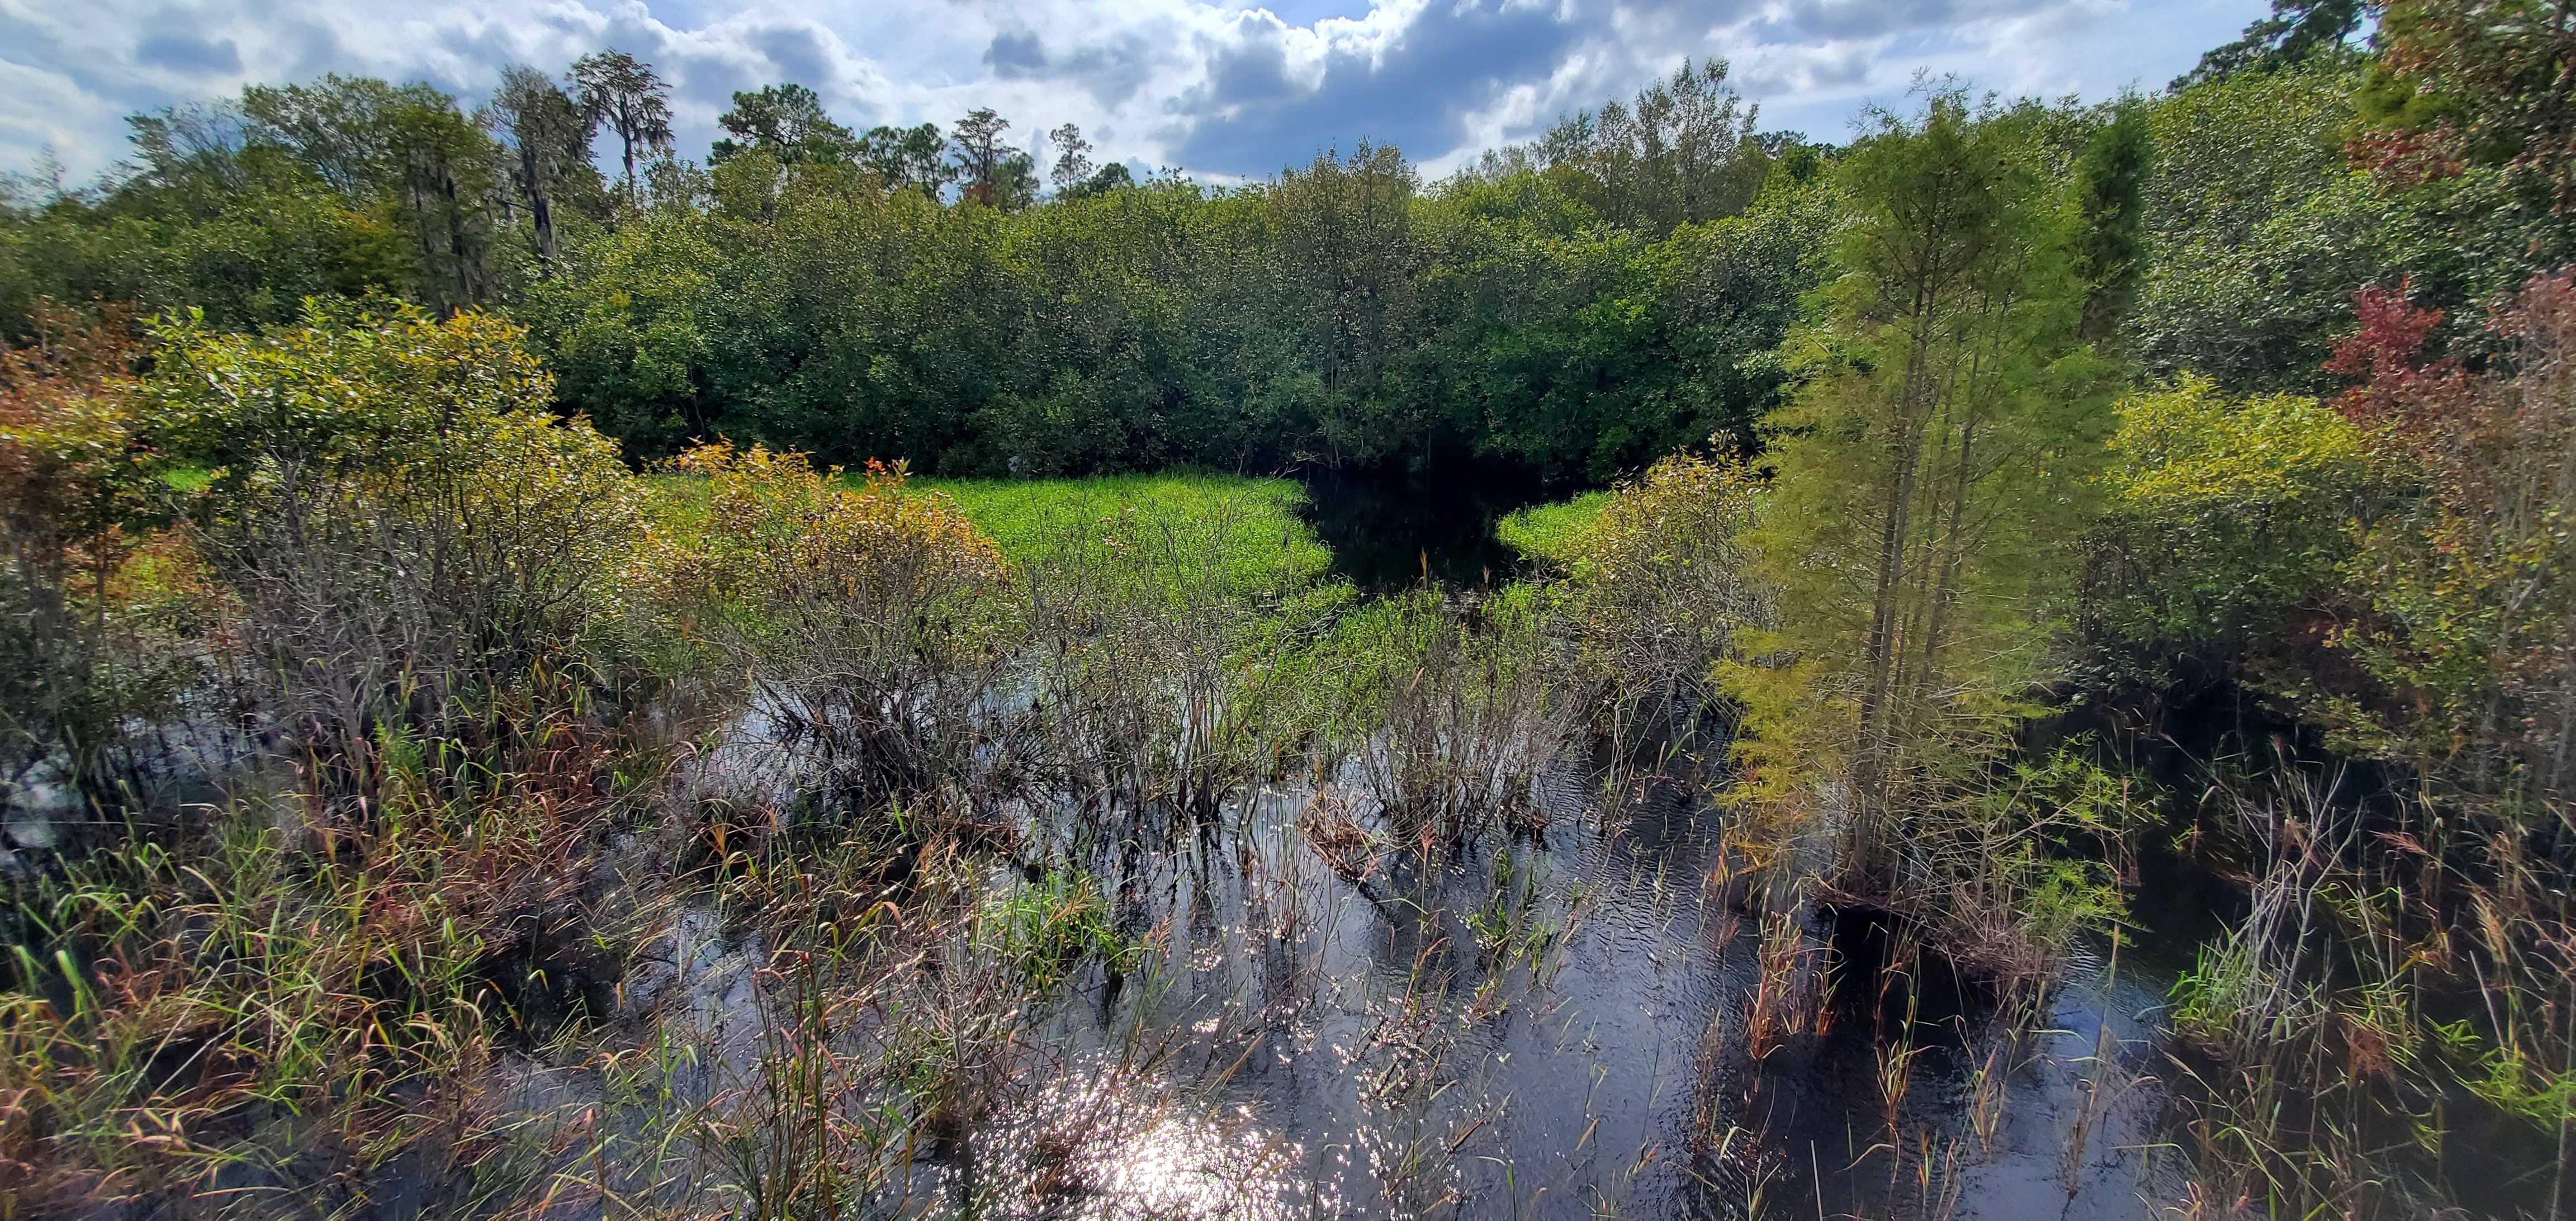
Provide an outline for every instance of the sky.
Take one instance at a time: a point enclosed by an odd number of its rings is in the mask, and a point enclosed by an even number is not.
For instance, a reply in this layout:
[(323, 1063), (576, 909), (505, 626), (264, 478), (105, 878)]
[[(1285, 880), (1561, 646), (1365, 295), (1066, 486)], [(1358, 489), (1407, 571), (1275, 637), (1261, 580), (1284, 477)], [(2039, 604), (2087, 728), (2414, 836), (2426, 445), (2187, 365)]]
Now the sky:
[(333, 72), (429, 81), (473, 106), (512, 61), (560, 74), (574, 57), (606, 45), (646, 59), (671, 84), (679, 152), (702, 159), (731, 92), (789, 80), (812, 87), (849, 127), (948, 121), (986, 105), (1014, 122), (1008, 137), (1027, 148), (1060, 123), (1078, 123), (1103, 158), (1220, 181), (1255, 179), (1362, 139), (1395, 144), (1434, 177), (1491, 147), (1535, 136), (1563, 114), (1627, 96), (1692, 59), (1723, 58), (1765, 127), (1840, 142), (1866, 105), (1904, 106), (1917, 73), (1952, 74), (1983, 91), (2103, 99), (2130, 87), (2157, 89), (2269, 9), (2265, 0), (1279, 0), (1253, 7), (1184, 0), (413, 0), (399, 3), (302, 0), (0, 0), (0, 172), (58, 166), (69, 184), (86, 181), (126, 156), (125, 115)]

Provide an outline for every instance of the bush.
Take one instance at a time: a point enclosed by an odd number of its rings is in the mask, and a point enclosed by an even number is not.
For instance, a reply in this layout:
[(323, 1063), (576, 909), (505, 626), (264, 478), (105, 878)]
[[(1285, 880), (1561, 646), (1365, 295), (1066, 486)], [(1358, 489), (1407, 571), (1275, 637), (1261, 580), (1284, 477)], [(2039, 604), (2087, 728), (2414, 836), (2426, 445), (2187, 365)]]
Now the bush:
[(1085, 811), (1142, 814), (1164, 809), (1204, 823), (1245, 786), (1273, 771), (1311, 733), (1314, 708), (1312, 634), (1352, 593), (1347, 585), (1320, 581), (1323, 557), (1306, 528), (1287, 517), (1274, 488), (1260, 485), (1211, 496), (1206, 489), (1163, 487), (1155, 498), (1130, 497), (1132, 486), (1112, 485), (1116, 498), (1062, 503), (1041, 525), (1021, 523), (1031, 554), (1026, 590), (1037, 636), (1036, 690), (1053, 756), (1049, 776), (1060, 792)]
[(1464, 614), (1428, 592), (1398, 596), (1367, 606), (1344, 620), (1325, 647), (1346, 670), (1338, 721), (1340, 744), (1357, 757), (1361, 783), (1377, 801), (1392, 838), (1431, 858), (1464, 851), (1499, 821), (1511, 830), (1536, 831), (1546, 826), (1534, 783), (1565, 742), (1580, 703), (1570, 697), (1561, 660), (1546, 633), (1536, 591), (1521, 585)]
[(2360, 431), (2313, 398), (2285, 395), (2240, 398), (2222, 395), (2208, 379), (2187, 375), (2170, 389), (2133, 396), (2122, 403), (2108, 481), (2111, 494), (2087, 574), (2086, 631), (2127, 658), (2122, 667), (2158, 684), (2168, 678), (2144, 659), (2189, 656), (2193, 651), (2238, 654), (2276, 641), (2298, 608), (2336, 595), (2340, 566), (2353, 549), (2351, 526), (2374, 475)]
[(1733, 457), (1708, 458), (1682, 453), (1666, 457), (1604, 499), (1597, 517), (1579, 532), (1567, 584), (1583, 674), (1602, 690), (1602, 712), (1618, 748), (1634, 748), (1644, 725), (1668, 715), (1688, 724), (1718, 701), (1713, 672), (1741, 630), (1769, 624), (1769, 599), (1748, 576), (1749, 552), (1740, 534), (1754, 521), (1760, 501), (1754, 473)]
[(2576, 793), (2576, 534), (2569, 520), (2576, 493), (2576, 270), (2536, 277), (2488, 320), (2491, 339), (2510, 354), (2479, 373), (2419, 350), (2442, 316), (2412, 307), (2396, 292), (2360, 293), (2361, 330), (2337, 350), (2336, 369), (2366, 379), (2338, 404), (2361, 425), (2374, 455), (2415, 478), (2419, 494), (2370, 525), (2346, 569), (2354, 597), (2370, 606), (2373, 621), (2341, 636), (2381, 680), (2407, 693), (2417, 712), (2396, 709), (2388, 727), (2406, 739), (2412, 761), (2456, 796), (2534, 827), (2559, 824)]
[(683, 453), (674, 469), (708, 480), (709, 501), (702, 524), (660, 532), (646, 560), (659, 603), (682, 638), (712, 645), (748, 683), (753, 709), (773, 720), (784, 742), (811, 750), (836, 787), (835, 799), (868, 805), (922, 798), (965, 776), (985, 729), (989, 693), (1010, 656), (1008, 637), (994, 617), (1009, 569), (1001, 554), (945, 497), (907, 494), (903, 466), (872, 467), (863, 490), (843, 490), (798, 453), (713, 444)]
[(39, 317), (48, 334), (36, 348), (0, 347), (0, 784), (23, 784), (32, 770), (52, 762), (96, 794), (105, 757), (129, 717), (159, 708), (186, 672), (166, 651), (142, 647), (153, 620), (131, 614), (129, 567), (154, 547), (151, 533), (161, 498), (156, 457), (143, 443), (129, 372), (137, 354), (117, 316), (91, 322), (49, 309)]
[(578, 710), (616, 630), (619, 573), (641, 536), (641, 493), (612, 442), (579, 420), (559, 421), (546, 410), (551, 386), (509, 323), (470, 313), (442, 321), (405, 306), (381, 314), (309, 308), (301, 326), (266, 336), (214, 335), (193, 318), (164, 320), (153, 396), (172, 444), (214, 471), (190, 499), (195, 541), (229, 599), (234, 678), (265, 729), (296, 746), (318, 799), (338, 810), (371, 798), (379, 785), (374, 746), (385, 729), (457, 744), (491, 764), (525, 746), (530, 730)]

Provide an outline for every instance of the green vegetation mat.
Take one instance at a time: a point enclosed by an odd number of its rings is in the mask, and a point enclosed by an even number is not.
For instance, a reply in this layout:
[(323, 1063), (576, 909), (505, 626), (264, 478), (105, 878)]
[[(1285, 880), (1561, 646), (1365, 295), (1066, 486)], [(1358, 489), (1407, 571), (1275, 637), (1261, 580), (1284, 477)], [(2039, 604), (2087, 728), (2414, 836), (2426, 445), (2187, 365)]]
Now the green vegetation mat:
[[(909, 494), (944, 494), (1015, 563), (1044, 561), (1084, 538), (1105, 539), (1115, 534), (1132, 542), (1168, 541), (1195, 551), (1212, 544), (1226, 557), (1229, 574), (1236, 585), (1281, 590), (1321, 579), (1331, 564), (1331, 551), (1299, 515), (1306, 493), (1294, 480), (1186, 473), (1057, 479), (913, 479), (905, 485)], [(705, 480), (685, 475), (647, 476), (655, 495), (655, 516), (675, 524), (690, 524), (705, 510)], [(864, 475), (844, 473), (840, 482), (855, 491), (865, 485)]]
[(1560, 567), (1570, 567), (1580, 556), (1585, 532), (1597, 520), (1610, 498), (1610, 492), (1594, 491), (1563, 501), (1532, 506), (1511, 513), (1495, 522), (1496, 536), (1525, 558)]

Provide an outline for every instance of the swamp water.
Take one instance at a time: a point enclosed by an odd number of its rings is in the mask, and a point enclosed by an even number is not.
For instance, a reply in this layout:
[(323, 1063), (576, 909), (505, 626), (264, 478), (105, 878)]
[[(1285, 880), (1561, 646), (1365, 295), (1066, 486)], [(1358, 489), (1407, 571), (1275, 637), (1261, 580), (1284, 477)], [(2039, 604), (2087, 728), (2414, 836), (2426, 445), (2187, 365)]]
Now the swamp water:
[(1510, 578), (1524, 561), (1496, 536), (1495, 523), (1506, 514), (1548, 500), (1547, 491), (1532, 472), (1501, 462), (1462, 460), (1438, 471), (1372, 470), (1320, 471), (1306, 476), (1302, 516), (1331, 551), (1334, 574), (1365, 590), (1388, 593), (1435, 581), (1466, 588), (1488, 587)]
[[(970, 1137), (900, 1149), (865, 1212), (1100, 1217), (1484, 1216), (2110, 1218), (2159, 1216), (2181, 1191), (2174, 1156), (2157, 1144), (2158, 1095), (2143, 1073), (2165, 976), (2088, 946), (2023, 1031), (1923, 990), (1910, 1023), (1880, 988), (1872, 929), (1774, 920), (1770, 931), (1710, 893), (1719, 815), (1685, 785), (1664, 784), (1605, 820), (1579, 784), (1561, 778), (1538, 794), (1550, 827), (1427, 870), (1399, 848), (1360, 886), (1336, 875), (1298, 827), (1312, 792), (1265, 789), (1172, 836), (1085, 846), (1068, 827), (1030, 835), (1030, 849), (1101, 877), (1115, 927), (1144, 952), (1117, 975), (1095, 958), (1050, 992), (991, 1068), (990, 1104)], [(694, 1016), (699, 1087), (713, 1092), (752, 1076), (776, 1008), (714, 919), (674, 929), (677, 971), (629, 986)], [(996, 870), (997, 894), (1025, 884), (1017, 870)], [(1746, 1046), (1758, 1022), (1770, 1023), (1758, 1061)]]
[[(1095, 877), (1119, 940), (1141, 951), (1118, 972), (1095, 956), (1017, 1011), (1008, 1046), (980, 1064), (990, 1087), (971, 1129), (881, 1150), (858, 1214), (1089, 1217), (1681, 1217), (2147, 1218), (2162, 1215), (2183, 1190), (2148, 1063), (2170, 965), (2082, 945), (2037, 1014), (2009, 1024), (1985, 1005), (1925, 989), (1911, 1008), (1882, 986), (1883, 938), (1815, 912), (1765, 922), (1724, 902), (1714, 885), (1723, 817), (1696, 784), (1666, 777), (1626, 800), (1605, 801), (1570, 764), (1548, 772), (1533, 796), (1547, 823), (1541, 835), (1487, 835), (1469, 852), (1433, 863), (1386, 843), (1362, 883), (1337, 873), (1303, 830), (1318, 797), (1374, 822), (1357, 779), (1254, 790), (1204, 822), (1019, 813), (1019, 868), (994, 868), (987, 891), (998, 898), (1034, 885), (1039, 863)], [(1536, 497), (1521, 481), (1344, 478), (1312, 484), (1309, 516), (1347, 579), (1380, 591), (1436, 580), (1473, 587), (1506, 575), (1516, 562), (1492, 535), (1495, 517)], [(706, 1100), (745, 1094), (778, 1044), (779, 982), (711, 912), (680, 919), (659, 969), (629, 980), (626, 1002), (680, 1013), (679, 1094)]]

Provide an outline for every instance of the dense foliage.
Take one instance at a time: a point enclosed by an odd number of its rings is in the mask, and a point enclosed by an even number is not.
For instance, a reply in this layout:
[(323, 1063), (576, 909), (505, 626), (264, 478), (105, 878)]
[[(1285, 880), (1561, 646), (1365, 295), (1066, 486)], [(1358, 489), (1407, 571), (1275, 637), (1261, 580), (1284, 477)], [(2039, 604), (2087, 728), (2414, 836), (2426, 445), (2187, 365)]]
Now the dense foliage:
[[(627, 1082), (661, 1145), (513, 1178), (419, 1171), (478, 1207), (539, 1206), (538, 1181), (763, 1216), (829, 1215), (910, 1191), (915, 1139), (960, 1168), (1045, 1009), (1089, 960), (1113, 998), (1175, 928), (1141, 932), (1164, 866), (1280, 872), (1284, 912), (1333, 879), (1434, 947), (1437, 886), (1492, 875), (1458, 927), (1478, 948), (1474, 1024), (1513, 962), (1538, 981), (1549, 945), (1525, 878), (1567, 788), (1606, 835), (1665, 785), (1719, 805), (1704, 914), (1759, 941), (1757, 983), (1708, 1035), (1698, 1088), (1746, 1103), (1844, 1019), (1866, 1032), (1891, 1157), (1930, 1203), (1969, 1138), (1903, 1126), (1921, 980), (1939, 971), (2007, 1032), (1971, 1089), (2018, 1055), (2082, 945), (2122, 945), (2145, 860), (2227, 889), (2158, 1035), (2193, 1215), (2428, 1215), (2473, 1199), (2480, 1150), (2576, 1163), (2576, 254), (2576, 145), (2558, 10), (2485, 0), (2285, 1), (2164, 93), (2083, 106), (1928, 88), (1833, 148), (1767, 132), (1709, 63), (1428, 184), (1397, 148), (1364, 143), (1235, 189), (1093, 163), (1078, 129), (1049, 132), (1047, 173), (998, 113), (856, 133), (792, 82), (735, 94), (703, 165), (672, 148), (667, 90), (646, 63), (604, 50), (556, 77), (518, 66), (472, 114), (428, 86), (330, 77), (134, 118), (134, 161), (88, 189), (19, 188), (0, 223), (0, 864), (13, 957), (0, 1007), (0, 1187), (11, 1201), (174, 1200), (235, 1180), (364, 1196), (380, 1169), (544, 1145), (468, 1121), (509, 1028), (523, 1057)], [(1504, 520), (1529, 570), (1461, 588), (1369, 597), (1337, 580), (1282, 471), (1399, 465), (1445, 480), (1474, 460), (1580, 496)], [(757, 957), (764, 1044), (729, 1093), (657, 1059), (688, 1005), (625, 995), (701, 916)], [(1860, 946), (1877, 995), (1837, 1020), (1823, 960)], [(1718, 1178), (1778, 1170), (1701, 1122)], [(2096, 1049), (2074, 1159), (2120, 1056)], [(1306, 803), (1258, 834), (1266, 785)]]
[[(1715, 62), (1566, 125), (1539, 144), (1427, 189), (1397, 149), (1365, 145), (1235, 191), (1088, 167), (1079, 131), (1058, 131), (1060, 190), (1039, 205), (1033, 161), (989, 110), (937, 128), (851, 134), (794, 84), (740, 94), (704, 170), (656, 144), (650, 66), (592, 56), (560, 87), (523, 68), (474, 116), (428, 88), (334, 77), (136, 119), (136, 160), (96, 188), (21, 199), (0, 227), (0, 327), (24, 334), (40, 298), (199, 308), (219, 327), (287, 324), (305, 296), (392, 293), (443, 311), (472, 303), (515, 311), (559, 378), (559, 400), (647, 458), (720, 437), (795, 447), (838, 462), (905, 459), (930, 474), (1048, 474), (1196, 466), (1243, 471), (1483, 455), (1524, 463), (1554, 480), (1601, 481), (1722, 430), (1746, 441), (1785, 376), (1771, 355), (1818, 276), (1829, 209), (1811, 150), (1758, 136)], [(594, 131), (617, 152), (614, 183), (590, 168)]]

